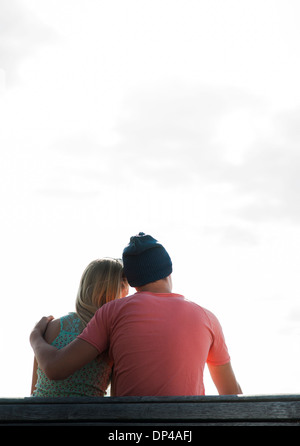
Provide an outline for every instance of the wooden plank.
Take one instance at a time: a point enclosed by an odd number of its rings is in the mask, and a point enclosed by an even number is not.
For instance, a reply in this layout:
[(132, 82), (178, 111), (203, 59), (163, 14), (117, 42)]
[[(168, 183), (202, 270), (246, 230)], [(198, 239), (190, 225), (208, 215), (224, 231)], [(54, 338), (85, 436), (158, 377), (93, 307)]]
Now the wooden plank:
[(300, 425), (300, 395), (273, 395), (271, 396), (257, 396), (197, 397), (143, 397), (105, 398), (34, 398), (12, 399), (0, 399), (0, 425), (11, 424), (47, 424), (106, 425), (137, 425), (145, 423), (154, 425), (161, 424), (174, 424), (210, 425), (214, 424), (247, 425), (275, 424), (280, 425)]
[(99, 398), (95, 397), (91, 398), (87, 397), (71, 398), (33, 398), (29, 397), (21, 398), (4, 398), (0, 399), (0, 405), (2, 406), (14, 404), (17, 405), (46, 405), (53, 404), (57, 405), (74, 404), (83, 404), (87, 405), (92, 404), (108, 405), (127, 404), (150, 404), (154, 403), (163, 404), (189, 404), (194, 403), (209, 404), (216, 403), (220, 404), (229, 403), (235, 403), (239, 404), (250, 403), (259, 403), (296, 402), (300, 401), (300, 395), (272, 395), (246, 396), (207, 396), (158, 397), (111, 397)]
[(41, 405), (23, 405), (21, 411), (19, 406), (13, 405), (6, 406), (5, 412), (0, 405), (0, 421), (27, 421), (38, 420), (56, 421), (63, 419), (69, 421), (97, 421), (114, 420), (119, 421), (142, 420), (174, 420), (174, 421), (183, 419), (191, 421), (226, 420), (262, 420), (266, 421), (279, 419), (284, 420), (298, 419), (300, 422), (300, 402), (293, 403), (255, 403), (242, 405), (234, 403), (229, 403), (221, 404), (217, 403), (209, 404), (161, 404), (157, 403), (147, 404), (114, 404), (110, 405), (94, 404), (70, 404), (58, 405), (52, 404), (40, 406)]
[(99, 404), (103, 405), (108, 404), (125, 404), (159, 403), (172, 404), (177, 403), (181, 404), (192, 403), (230, 403), (235, 402), (239, 404), (252, 402), (257, 403), (263, 402), (267, 403), (278, 402), (287, 402), (300, 401), (300, 395), (291, 394), (285, 395), (278, 394), (280, 395), (266, 395), (216, 396), (187, 396), (153, 397), (105, 397), (101, 398), (95, 397), (77, 397), (44, 398), (40, 397), (8, 398), (0, 398), (0, 405), (2, 406), (14, 404), (19, 405), (24, 405), (28, 404), (33, 405), (54, 404), (58, 405), (69, 404)]

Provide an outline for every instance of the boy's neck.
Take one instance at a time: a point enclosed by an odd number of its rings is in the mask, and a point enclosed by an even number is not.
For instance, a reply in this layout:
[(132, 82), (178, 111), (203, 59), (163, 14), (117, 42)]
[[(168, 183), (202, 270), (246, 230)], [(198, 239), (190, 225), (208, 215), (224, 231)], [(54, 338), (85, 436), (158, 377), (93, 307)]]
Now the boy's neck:
[(157, 281), (149, 283), (140, 287), (136, 287), (137, 292), (145, 292), (160, 293), (165, 294), (172, 293), (172, 283), (171, 276), (169, 276), (165, 278)]

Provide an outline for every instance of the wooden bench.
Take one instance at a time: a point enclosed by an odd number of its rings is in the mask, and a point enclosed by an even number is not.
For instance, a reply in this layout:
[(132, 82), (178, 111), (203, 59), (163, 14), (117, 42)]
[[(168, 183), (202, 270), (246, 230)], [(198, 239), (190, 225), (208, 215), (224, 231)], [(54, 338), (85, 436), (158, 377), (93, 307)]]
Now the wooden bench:
[(263, 395), (259, 396), (202, 396), (180, 397), (123, 397), (87, 398), (40, 398), (0, 399), (0, 426), (120, 426), (176, 426), (180, 427), (189, 426), (300, 426), (300, 395)]

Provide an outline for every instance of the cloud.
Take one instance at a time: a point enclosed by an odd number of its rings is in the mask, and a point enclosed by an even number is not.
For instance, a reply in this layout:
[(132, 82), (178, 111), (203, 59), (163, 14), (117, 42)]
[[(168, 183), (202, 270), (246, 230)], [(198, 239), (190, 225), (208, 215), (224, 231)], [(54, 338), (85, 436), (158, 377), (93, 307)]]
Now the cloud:
[(43, 24), (28, 8), (24, 6), (24, 2), (16, 0), (5, 1), (0, 3), (0, 68), (5, 71), (6, 84), (9, 85), (15, 83), (18, 77), (19, 63), (26, 57), (32, 54), (41, 44), (54, 38), (54, 34), (53, 30)]
[[(105, 146), (85, 135), (74, 135), (71, 139), (60, 140), (50, 148), (59, 166), (54, 163), (52, 173), (63, 190), (73, 195), (78, 189), (78, 184), (83, 184), (83, 191), (93, 193), (101, 191), (105, 185), (113, 184), (115, 188), (134, 190), (138, 187), (149, 195), (165, 192), (175, 194), (179, 189), (200, 198), (204, 196), (220, 209), (227, 221), (221, 236), (222, 240), (236, 239), (244, 243), (256, 243), (256, 237), (250, 226), (260, 222), (280, 221), (287, 218), (297, 225), (300, 221), (300, 177), (299, 126), (300, 110), (274, 113), (264, 99), (237, 88), (197, 86), (171, 82), (167, 84), (153, 85), (133, 92), (127, 96), (115, 127), (116, 143)], [(243, 221), (249, 224), (245, 230), (236, 230)]]
[[(170, 83), (137, 93), (129, 98), (126, 107), (127, 115), (119, 122), (117, 129), (121, 142), (115, 149), (115, 154), (125, 166), (129, 175), (146, 179), (159, 186), (172, 188), (194, 185), (194, 193), (202, 193), (206, 185), (224, 186), (228, 192), (223, 203), (224, 211), (250, 223), (288, 220), (296, 224), (300, 224), (300, 134), (299, 127), (300, 113), (298, 109), (274, 112), (264, 98), (250, 94), (246, 91), (232, 88), (197, 87)], [(248, 233), (234, 235), (249, 241), (254, 241), (255, 236)], [(231, 237), (232, 233), (230, 229), (225, 238)], [(219, 201), (225, 197), (220, 194)]]
[(214, 226), (204, 227), (204, 234), (209, 236), (210, 235), (217, 236), (222, 244), (227, 244), (231, 246), (233, 245), (242, 246), (251, 246), (259, 244), (259, 239), (257, 235), (250, 229), (244, 228), (241, 226), (225, 224), (225, 225)]
[(227, 163), (226, 155), (221, 143), (216, 140), (217, 129), (223, 116), (234, 110), (238, 110), (242, 108), (257, 108), (256, 98), (243, 91), (233, 88), (216, 88), (205, 86), (197, 86), (170, 82), (170, 84), (158, 85), (136, 92), (128, 97), (124, 105), (126, 112), (119, 121), (116, 128), (121, 141), (116, 149), (121, 163), (125, 163), (128, 169), (134, 171), (135, 175), (150, 179), (156, 178), (158, 183), (173, 187), (177, 184), (192, 182), (194, 178), (202, 178), (206, 181), (222, 181), (220, 174)]
[[(114, 130), (117, 142), (109, 145), (100, 144), (87, 135), (82, 134), (59, 140), (49, 148), (58, 165), (65, 165), (65, 179), (71, 176), (76, 169), (78, 175), (90, 182), (94, 179), (94, 187), (99, 188), (103, 183), (112, 182), (123, 187), (135, 188), (137, 183), (142, 187), (153, 190), (162, 189), (170, 190), (185, 187), (199, 187), (199, 182), (213, 183), (225, 181), (220, 174), (228, 162), (220, 143), (216, 141), (216, 130), (222, 117), (231, 111), (244, 107), (255, 107), (255, 98), (242, 91), (231, 88), (217, 88), (188, 85), (184, 83), (171, 82), (168, 84), (162, 83), (138, 89), (128, 94), (122, 105)], [(57, 168), (54, 163), (53, 174)]]
[(272, 116), (273, 132), (268, 139), (257, 139), (248, 150), (242, 164), (238, 166), (230, 166), (224, 174), (224, 178), (232, 184), (235, 193), (239, 196), (244, 198), (236, 212), (241, 218), (252, 221), (288, 220), (300, 224), (300, 137), (299, 126), (300, 110), (293, 110), (283, 113), (279, 113)]

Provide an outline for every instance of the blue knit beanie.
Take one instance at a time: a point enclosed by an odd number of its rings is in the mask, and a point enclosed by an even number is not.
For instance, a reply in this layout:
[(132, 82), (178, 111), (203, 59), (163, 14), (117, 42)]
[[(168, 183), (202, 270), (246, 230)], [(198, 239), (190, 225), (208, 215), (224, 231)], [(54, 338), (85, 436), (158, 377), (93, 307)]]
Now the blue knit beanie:
[(123, 258), (124, 272), (130, 285), (130, 286), (137, 287), (162, 279), (168, 276), (172, 273), (172, 263), (169, 255), (163, 246), (155, 239), (151, 236), (141, 232), (139, 234), (130, 238), (130, 242), (125, 248), (123, 252)]

